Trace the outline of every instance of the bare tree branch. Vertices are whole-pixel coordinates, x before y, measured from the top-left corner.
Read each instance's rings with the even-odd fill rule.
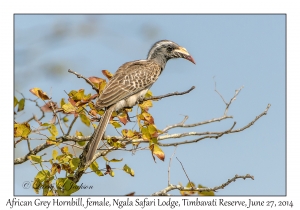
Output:
[[[218,122],[228,118],[234,118],[231,116],[224,116],[226,115],[223,116],[218,118],[214,118],[209,120],[204,121],[192,124],[189,124],[185,125],[184,123],[188,118],[188,116],[185,116],[184,120],[180,123],[168,126],[162,130],[163,132],[164,133],[169,130],[175,128],[179,127],[184,128],[200,126],[206,124],[212,123],[214,122]]]
[[[235,175],[233,178],[229,179],[228,180],[228,181],[218,186],[211,188],[202,188],[188,187],[184,187],[180,185],[170,185],[162,190],[154,193],[153,192],[152,196],[168,196],[167,192],[174,190],[187,191],[196,191],[200,192],[209,191],[213,191],[215,192],[216,190],[223,189],[231,183],[236,181],[238,179],[250,179],[254,180],[254,176],[252,176],[248,174],[244,175],[246,176]]]
[[[164,95],[149,97],[150,98],[146,98],[142,101],[151,100],[157,100],[168,97],[173,96],[179,95],[183,95],[188,93],[194,89],[195,89],[195,86],[192,86],[189,90],[181,92],[175,91],[177,92],[169,93]]]
[[[262,116],[267,115],[267,113],[269,109],[271,106],[271,104],[268,104],[264,112],[263,111],[260,115],[256,116],[256,118],[245,126],[239,129],[231,131],[233,132],[231,133],[240,132],[248,128],[253,125],[256,121],[262,117]]]
[[[214,138],[216,139],[220,137],[225,134],[240,132],[250,127],[259,119],[263,116],[266,115],[271,105],[269,103],[267,107],[267,108],[259,115],[252,121],[245,126],[239,129],[233,130],[232,130],[236,124],[236,122],[234,122],[234,123],[230,129],[220,132],[191,132],[167,135],[159,136],[158,139],[158,145],[163,146],[175,146],[183,144],[193,143],[209,138]],[[34,155],[50,146],[52,146],[51,145],[44,144],[40,145],[35,148],[30,152],[23,157],[22,157],[15,159],[14,164],[18,164],[22,163],[26,161],[28,156],[33,154]],[[89,141],[90,137],[91,136],[71,136],[67,135],[69,136],[65,136],[57,138],[57,142],[62,141],[62,142],[67,141],[79,142],[84,141]],[[207,135],[193,140],[188,140],[180,142],[175,142],[167,144],[164,144],[160,142],[160,141],[168,139],[179,138],[190,136],[194,136],[195,135]],[[114,136],[114,138],[120,141],[125,141],[126,145],[134,143],[148,143],[148,141],[147,140],[139,139],[127,139],[121,136]],[[104,140],[106,140],[113,137],[109,136],[104,136]],[[203,125],[200,123],[196,123],[194,124],[190,124],[193,125]],[[186,116],[185,119],[181,122],[185,122]],[[169,125],[167,128],[171,129]],[[182,127],[180,126],[173,126],[176,127]],[[191,125],[186,125],[189,126]]]

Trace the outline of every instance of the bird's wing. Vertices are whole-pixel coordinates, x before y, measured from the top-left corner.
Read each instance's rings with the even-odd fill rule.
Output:
[[[141,91],[147,88],[153,84],[157,79],[161,72],[161,67],[157,64],[151,61],[147,60],[140,60],[138,61],[128,62],[122,65],[117,71],[108,83],[102,93],[99,97],[96,103],[96,107],[99,108],[108,107]]]

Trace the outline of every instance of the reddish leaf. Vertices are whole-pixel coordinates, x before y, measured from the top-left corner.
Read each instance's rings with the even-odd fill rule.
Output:
[[[145,120],[150,124],[154,124],[154,119],[151,115],[151,114],[144,112],[142,114]]]
[[[50,101],[48,102],[44,105],[41,107],[41,110],[45,112],[52,112],[53,110],[52,109],[52,105],[54,110],[57,108],[57,103],[55,102]]]
[[[118,116],[118,117],[121,123],[122,122],[125,126],[127,124],[128,120],[127,114],[126,113],[122,113],[122,114]]]
[[[107,164],[106,165],[106,172],[104,173],[105,175],[108,174],[112,171],[110,166]]]
[[[102,70],[103,75],[107,77],[108,79],[112,79],[110,78],[114,75],[111,73],[107,70]]]
[[[95,117],[97,116],[97,111],[95,110],[91,110],[90,109],[89,114]]]
[[[71,98],[69,98],[68,101],[74,106],[76,106],[76,102]]]
[[[104,79],[97,77],[94,76],[92,77],[87,78],[93,83],[97,83],[95,84],[99,83],[98,84],[104,81]]]

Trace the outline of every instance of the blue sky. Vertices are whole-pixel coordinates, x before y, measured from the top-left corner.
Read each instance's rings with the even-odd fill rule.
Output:
[[[228,119],[223,122],[187,129],[174,129],[169,133],[177,133],[191,131],[221,131],[230,128],[233,122],[237,122],[236,129],[244,126],[265,110],[268,103],[272,105],[267,115],[263,117],[251,127],[243,132],[227,135],[217,140],[209,139],[194,144],[178,146],[175,156],[183,163],[191,181],[210,187],[220,185],[236,174],[243,175],[248,173],[254,176],[255,180],[240,180],[217,192],[217,195],[285,195],[285,159],[286,155],[285,140],[285,15],[88,15],[15,15],[15,90],[22,92],[27,97],[33,97],[28,90],[33,87],[40,87],[57,101],[66,96],[64,91],[83,88],[91,91],[85,82],[66,72],[68,68],[87,76],[102,76],[101,70],[106,69],[113,73],[125,62],[145,58],[151,45],[158,40],[167,39],[174,41],[188,50],[194,58],[196,65],[181,59],[169,61],[164,72],[151,89],[155,96],[171,92],[188,90],[192,85],[197,87],[189,95],[167,98],[155,103],[151,111],[158,128],[162,129],[168,125],[180,122],[185,114],[189,116],[187,123],[193,123],[223,116],[225,105],[214,89],[214,84],[216,80],[218,90],[228,102],[237,88],[244,87],[230,108],[228,114],[234,116],[234,120]],[[125,158],[121,163],[117,163],[113,166],[120,168],[126,163],[135,170],[135,177],[133,178],[121,171],[116,170],[114,179],[108,176],[98,177],[93,174],[86,175],[81,179],[82,183],[94,186],[94,190],[80,191],[76,195],[122,195],[134,191],[139,195],[148,195],[167,187],[167,174],[169,159],[174,151],[173,147],[162,148],[166,155],[165,161],[154,163],[149,151],[138,151],[134,155],[123,152],[110,154],[108,158]],[[22,183],[33,179],[37,171],[27,162],[23,164],[15,166],[15,195],[34,195],[34,191],[22,189]],[[188,182],[179,162],[173,158],[171,170],[171,183],[175,184]],[[80,122],[74,127],[89,136],[93,129],[87,127]],[[16,120],[25,119],[38,111],[28,104],[29,109]],[[19,144],[15,152],[16,157],[27,152],[25,144]],[[112,127],[108,125],[107,134],[118,135]],[[103,165],[104,161],[100,158],[98,163]],[[31,144],[38,145],[40,140]],[[22,97],[16,93],[17,98]]]

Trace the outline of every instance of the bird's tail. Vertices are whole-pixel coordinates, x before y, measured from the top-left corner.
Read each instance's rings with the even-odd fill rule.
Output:
[[[90,141],[90,145],[86,156],[86,160],[87,162],[93,159],[93,157],[95,153],[100,142],[101,141],[112,113],[114,109],[114,106],[111,107],[105,111],[104,115],[102,116],[100,121],[97,127],[92,136]]]

